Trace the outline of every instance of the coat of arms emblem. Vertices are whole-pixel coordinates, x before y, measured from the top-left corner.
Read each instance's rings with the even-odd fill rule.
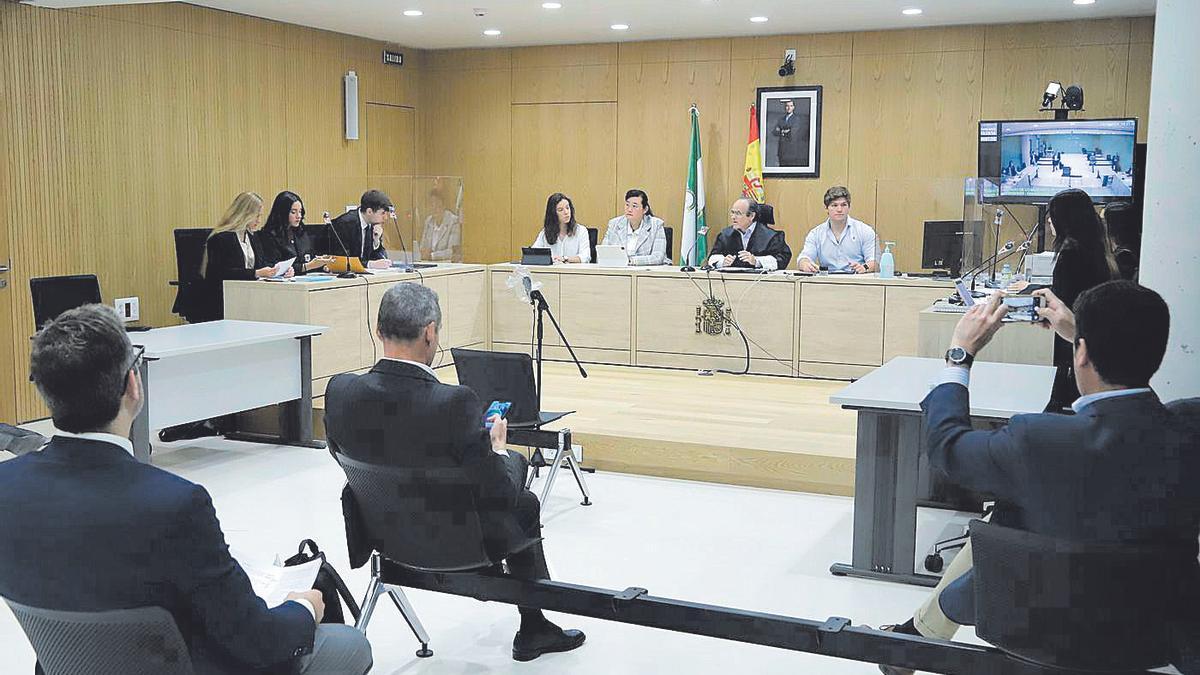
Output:
[[[733,322],[731,310],[725,308],[724,302],[714,297],[708,297],[696,309],[695,325],[697,334],[702,333],[713,336],[730,335],[730,326]]]

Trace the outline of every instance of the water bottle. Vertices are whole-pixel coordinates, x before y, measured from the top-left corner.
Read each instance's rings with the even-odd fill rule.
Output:
[[[895,272],[894,257],[891,251],[891,247],[895,245],[894,242],[885,242],[885,249],[880,257],[879,266],[879,278],[884,279],[889,279],[894,278]]]
[[[1010,263],[1005,263],[1001,268],[999,288],[1002,289],[1006,289],[1012,284],[1012,269]]]

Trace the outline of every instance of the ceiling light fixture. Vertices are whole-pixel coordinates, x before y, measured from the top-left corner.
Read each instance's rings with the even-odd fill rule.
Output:
[[[923,10],[919,8],[907,8],[902,10],[902,14],[909,16],[914,16],[922,14]]]
[[[403,12],[404,16],[411,17],[419,17],[423,15],[423,11],[415,9],[410,9]]]
[[[487,29],[483,31],[483,35],[491,37],[499,36],[501,35],[501,31],[497,29]]]
[[[621,31],[630,29],[627,24],[623,24],[617,23],[619,24],[613,24],[609,27],[613,30]]]
[[[768,17],[764,16],[752,16],[749,20],[755,23],[763,23],[769,21]]]
[[[541,5],[543,9],[552,10],[562,9],[562,4],[558,2],[545,2]]]
[[[1095,0],[1073,0],[1073,4],[1078,5],[1090,5],[1095,3]]]

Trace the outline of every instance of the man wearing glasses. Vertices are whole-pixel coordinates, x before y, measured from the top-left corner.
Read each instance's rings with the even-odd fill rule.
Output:
[[[747,199],[743,198],[735,201],[730,208],[730,225],[722,230],[715,241],[708,264],[717,268],[739,267],[759,269],[769,271],[786,268],[792,255],[783,232],[771,228],[759,220],[762,206]]]
[[[230,555],[208,492],[202,487],[135,459],[129,431],[144,402],[138,364],[143,350],[133,348],[118,315],[109,307],[93,304],[65,312],[38,332],[33,341],[30,372],[58,430],[46,448],[0,464],[0,511],[14,517],[0,518],[0,596],[21,604],[44,609],[85,612],[156,606],[170,611],[187,644],[196,672],[236,673],[283,670],[304,673],[365,673],[371,665],[371,648],[362,634],[345,625],[318,626],[324,610],[320,591],[293,592],[283,604],[270,609],[255,594],[244,571]]]

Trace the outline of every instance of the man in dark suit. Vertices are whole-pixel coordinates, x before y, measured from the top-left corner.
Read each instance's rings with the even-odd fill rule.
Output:
[[[1178,551],[1175,560],[1147,573],[1170,575],[1179,593],[1161,601],[1167,618],[1182,625],[1194,625],[1200,592],[1200,565],[1196,562],[1200,525],[1200,428],[1185,412],[1164,407],[1149,385],[1166,351],[1170,311],[1157,293],[1128,281],[1111,281],[1081,293],[1072,311],[1048,290],[1036,291],[1046,302],[1039,312],[1061,337],[1074,345],[1075,378],[1082,396],[1072,404],[1076,415],[1046,414],[1016,416],[999,431],[975,431],[971,424],[968,386],[973,356],[990,341],[1007,312],[999,297],[968,312],[957,325],[940,384],[922,401],[930,464],[962,487],[996,498],[992,522],[1048,536],[1090,542],[1166,545]],[[931,599],[907,622],[890,630],[951,640],[959,625],[975,623],[971,553],[969,545],[953,561]],[[913,671],[881,665],[884,673],[901,674]]]
[[[11,517],[0,518],[0,596],[38,608],[88,612],[149,606],[169,610],[189,646],[190,656],[198,673],[296,672],[311,673],[365,673],[371,666],[371,652],[364,636],[349,626],[317,626],[325,608],[318,590],[290,594],[284,603],[271,609],[255,594],[244,571],[230,555],[208,493],[198,485],[134,459],[128,432],[144,401],[138,366],[141,352],[135,352],[118,317],[110,307],[89,305],[64,313],[35,335],[30,371],[59,431],[44,449],[0,464],[0,511]]]
[[[332,221],[336,236],[331,237],[330,246],[332,255],[345,255],[348,250],[350,257],[358,257],[368,268],[388,268],[391,264],[386,251],[382,244],[382,235],[384,223],[394,210],[391,200],[384,192],[377,190],[369,190],[361,195],[359,209],[345,213]]]
[[[376,330],[385,355],[367,375],[344,374],[333,377],[327,388],[325,425],[331,448],[361,462],[412,468],[463,468],[478,485],[480,513],[486,547],[493,560],[507,559],[510,574],[521,579],[549,579],[542,541],[514,553],[512,544],[540,537],[540,506],[536,496],[524,488],[528,464],[523,456],[506,450],[507,422],[494,416],[490,432],[484,427],[485,406],[469,388],[440,383],[430,366],[438,353],[441,313],[436,293],[423,285],[402,282],[387,290],[380,305]],[[578,630],[563,630],[547,620],[539,609],[520,606],[521,625],[513,643],[513,659],[527,662],[545,653],[568,651],[579,647],[586,637]]]
[[[807,164],[808,158],[809,130],[809,117],[796,114],[794,102],[790,99],[784,99],[783,104],[785,113],[772,130],[772,134],[777,140],[777,152],[778,166],[783,167],[803,166]]]
[[[757,268],[769,271],[786,268],[793,255],[783,232],[770,228],[761,218],[763,206],[743,197],[733,203],[730,210],[730,224],[720,232],[713,246],[708,263],[715,267],[736,267]]]

